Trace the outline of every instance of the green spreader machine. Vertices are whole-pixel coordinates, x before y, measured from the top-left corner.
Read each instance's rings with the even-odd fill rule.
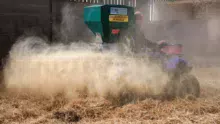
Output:
[[[129,6],[121,5],[92,5],[84,8],[84,21],[85,23],[88,27],[94,34],[94,35],[98,35],[101,36],[102,40],[102,43],[107,43],[107,44],[111,43],[115,43],[118,42],[123,33],[132,28],[134,28],[135,20],[134,12],[134,8]]]

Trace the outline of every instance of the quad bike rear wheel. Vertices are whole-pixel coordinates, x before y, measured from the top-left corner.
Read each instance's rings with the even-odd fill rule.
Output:
[[[187,74],[185,75],[181,75],[180,78],[174,79],[167,83],[166,87],[165,88],[165,92],[164,97],[167,99],[172,99],[177,97],[184,98],[188,96],[192,96],[196,98],[198,98],[200,95],[200,84],[196,77],[192,75]]]
[[[184,97],[188,95],[191,95],[197,98],[198,97],[200,96],[200,86],[199,82],[195,76],[191,75],[183,75],[185,76],[181,76],[180,83],[181,84],[177,86],[179,86],[178,89],[178,93],[177,95],[181,97]]]

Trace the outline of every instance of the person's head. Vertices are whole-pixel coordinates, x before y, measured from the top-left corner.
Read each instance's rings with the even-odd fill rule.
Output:
[[[161,53],[161,54],[165,54],[164,48],[170,44],[164,40],[160,40],[162,41],[158,41],[157,44],[157,51]]]
[[[143,15],[140,11],[136,11],[135,14],[136,24],[141,25],[143,20]]]
[[[160,40],[162,41],[158,41],[157,44],[159,49],[161,49],[166,46],[169,45],[167,44],[169,43],[164,40]]]

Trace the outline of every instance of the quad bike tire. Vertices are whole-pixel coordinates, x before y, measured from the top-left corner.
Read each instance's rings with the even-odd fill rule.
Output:
[[[180,85],[178,85],[178,91],[177,95],[181,97],[186,97],[187,95],[191,95],[197,98],[198,97],[200,96],[200,84],[198,80],[195,76],[191,75],[183,75],[185,76],[181,76],[180,83]]]
[[[187,74],[185,75],[181,75],[181,77],[177,79],[171,80],[170,83],[169,81],[165,87],[164,93],[164,97],[162,98],[169,99],[173,99],[178,97],[180,98],[184,98],[188,96],[192,96],[196,98],[198,98],[200,95],[200,84],[196,77],[192,75]]]

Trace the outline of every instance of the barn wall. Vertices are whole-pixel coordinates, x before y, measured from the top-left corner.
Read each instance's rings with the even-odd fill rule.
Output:
[[[192,18],[192,5],[190,4],[175,4],[173,5],[169,4],[171,5],[160,3],[158,3],[156,2],[153,8],[153,21],[157,21],[164,20],[162,21],[169,20],[191,20]]]
[[[208,49],[206,50],[212,54],[216,54],[217,55],[220,51],[219,52],[220,46],[220,14],[220,3],[218,2],[219,3],[214,3],[205,5],[205,4],[196,8],[195,9],[195,18],[197,19],[208,20],[207,27],[208,28],[209,42],[207,44]]]
[[[11,47],[18,37],[22,35],[25,31],[29,31],[30,33],[30,29],[33,29],[38,32],[39,35],[44,34],[48,35],[49,29],[49,11],[48,7],[49,3],[48,0],[1,0],[0,5],[0,55],[0,59],[6,57]]]

